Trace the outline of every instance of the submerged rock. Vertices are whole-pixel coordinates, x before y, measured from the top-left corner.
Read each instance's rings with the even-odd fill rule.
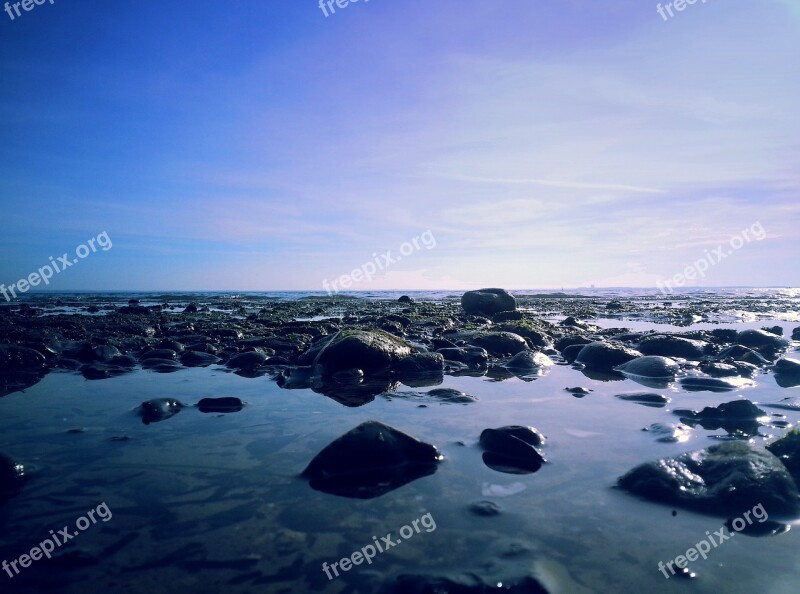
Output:
[[[321,364],[328,374],[344,369],[358,368],[363,370],[366,374],[375,373],[385,370],[395,363],[411,354],[411,347],[400,338],[381,330],[349,330],[339,332],[331,338],[327,338],[313,346],[300,357],[299,362],[303,364]]]
[[[663,407],[671,401],[668,397],[656,393],[642,392],[635,392],[637,393],[621,394],[616,395],[616,397],[622,400],[634,402],[647,406],[654,407]]]
[[[23,482],[24,472],[23,466],[17,463],[4,454],[0,453],[0,506],[7,501],[21,490]]]
[[[687,377],[680,380],[681,387],[688,391],[700,391],[723,392],[754,386],[756,384],[751,380],[740,378],[715,378],[693,377]]]
[[[431,390],[426,393],[427,396],[434,398],[444,403],[455,403],[464,404],[477,401],[477,398],[458,390],[447,388],[439,388]]]
[[[204,398],[199,401],[197,405],[200,412],[205,413],[231,413],[241,411],[244,405],[240,399],[235,397],[221,397],[219,398]]]
[[[610,370],[617,366],[621,365],[641,356],[641,353],[637,351],[619,344],[596,341],[584,346],[577,355],[576,362],[583,364],[588,368],[603,370]]]
[[[641,430],[650,432],[657,436],[656,441],[664,443],[671,443],[684,442],[688,440],[692,432],[692,428],[683,424],[676,424],[654,423]]]
[[[321,451],[303,471],[302,476],[309,479],[311,487],[320,491],[345,497],[367,499],[377,497],[417,479],[435,472],[437,465],[443,458],[435,446],[422,442],[407,434],[376,421],[367,421],[338,438]]]
[[[138,409],[140,415],[144,424],[148,424],[165,420],[180,412],[185,406],[175,399],[167,398],[160,398],[143,402]]]
[[[740,441],[730,441],[701,450],[643,464],[631,470],[618,480],[619,486],[630,492],[652,500],[718,514],[739,514],[762,503],[770,514],[793,515],[800,511],[800,494],[790,474],[778,458],[765,449]]]
[[[535,428],[520,426],[507,426],[495,429],[487,429],[482,432],[480,438],[480,444],[485,450],[483,458],[486,465],[495,470],[512,474],[520,474],[536,472],[546,460],[537,447],[543,445],[545,438]]]
[[[516,310],[516,301],[513,296],[503,289],[495,288],[488,288],[466,292],[461,299],[461,305],[465,312],[469,314],[482,315],[491,315],[502,312]]]

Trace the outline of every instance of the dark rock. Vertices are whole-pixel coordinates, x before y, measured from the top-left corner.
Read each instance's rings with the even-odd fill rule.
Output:
[[[115,377],[131,372],[131,368],[100,362],[95,362],[81,366],[80,371],[84,378],[88,380],[100,380]]]
[[[464,363],[471,366],[485,366],[488,360],[488,352],[482,347],[471,347],[445,348],[437,350],[447,361],[454,361]]]
[[[663,407],[670,402],[669,398],[660,394],[644,392],[636,392],[638,393],[619,394],[615,396],[622,400],[635,402],[646,406],[657,407]]]
[[[369,374],[376,373],[385,370],[395,363],[411,354],[411,348],[405,341],[381,330],[364,331],[360,330],[348,330],[337,333],[333,338],[325,339],[314,346],[300,357],[299,362],[304,365],[311,364],[321,364],[328,374],[342,369],[358,368]]]
[[[404,295],[397,299],[399,303],[403,303],[410,304],[414,303],[413,299],[406,295]]]
[[[679,357],[692,360],[697,360],[702,358],[705,354],[707,343],[701,341],[688,339],[682,337],[662,335],[654,335],[644,338],[639,344],[639,351],[645,355],[655,355],[669,357]]]
[[[500,515],[501,511],[499,506],[495,502],[489,501],[480,501],[470,505],[468,509],[472,514],[483,517],[491,517]]]
[[[780,459],[794,478],[797,483],[800,484],[800,428],[796,427],[780,439],[766,446],[769,451]]]
[[[20,491],[23,485],[24,477],[24,470],[23,466],[17,463],[4,454],[0,453],[0,506],[6,502]]]
[[[511,358],[505,365],[506,368],[514,372],[532,373],[541,371],[543,369],[554,365],[553,361],[546,355],[540,352],[525,350],[518,353]]]
[[[240,399],[235,397],[221,397],[219,398],[204,398],[199,401],[197,405],[200,412],[205,413],[232,413],[241,411],[244,405]]]
[[[677,362],[670,358],[662,356],[642,356],[625,363],[616,367],[615,370],[620,372],[627,376],[637,376],[647,378],[657,378],[674,379],[679,370]]]
[[[503,311],[492,316],[492,323],[499,324],[504,322],[517,321],[522,320],[524,316],[521,311]]]
[[[692,431],[692,427],[682,424],[673,424],[655,423],[643,429],[643,431],[651,432],[658,436],[656,441],[664,443],[674,443],[687,441]]]
[[[377,497],[419,478],[432,474],[443,457],[436,448],[396,429],[375,421],[367,421],[342,436],[323,449],[311,462],[301,475],[308,479],[312,488],[331,494],[347,497],[366,499]]]
[[[767,365],[769,362],[763,355],[747,347],[740,345],[733,345],[720,351],[717,357],[722,360],[729,360],[745,362],[758,366]]]
[[[461,305],[465,312],[469,314],[484,315],[491,315],[502,312],[516,310],[516,300],[506,290],[495,288],[488,288],[475,291],[466,292],[461,299]]]
[[[196,351],[185,351],[180,355],[180,360],[183,365],[187,367],[205,367],[213,364],[219,362],[220,359],[214,355],[208,353]]]
[[[693,377],[687,377],[680,380],[681,387],[688,391],[700,391],[723,392],[749,387],[755,385],[751,380],[740,378],[715,378]]]
[[[712,377],[732,377],[740,375],[737,367],[731,364],[718,362],[702,362],[699,367],[700,371]]]
[[[480,438],[480,444],[485,450],[483,458],[486,465],[495,470],[513,474],[537,472],[545,461],[544,457],[537,448],[544,443],[544,438],[535,428],[518,426],[509,426],[496,429],[487,429],[482,432]]]
[[[784,358],[779,360],[775,363],[774,370],[776,374],[795,375],[800,375],[800,360],[792,358]]]
[[[140,360],[144,361],[148,359],[175,360],[177,359],[177,354],[174,350],[168,349],[155,349],[144,352],[140,356]]]
[[[393,366],[393,370],[402,376],[409,375],[436,373],[441,374],[444,367],[444,356],[440,353],[432,353],[420,353],[411,355],[396,362]]]
[[[591,393],[593,391],[584,387],[573,387],[571,388],[565,388],[565,390],[571,394],[576,397],[581,398]]]
[[[267,357],[262,351],[250,351],[248,352],[240,353],[232,357],[226,364],[228,368],[240,370],[254,370],[264,365],[266,361]]]
[[[44,368],[46,361],[44,356],[34,349],[12,345],[0,345],[0,373],[16,372],[21,371],[34,371]]]
[[[761,351],[769,351],[776,352],[786,348],[789,344],[789,341],[773,334],[762,330],[745,330],[740,332],[737,338],[737,343]]]
[[[775,335],[778,336],[783,336],[784,332],[783,328],[780,326],[775,326],[762,328],[762,330]]]
[[[800,340],[800,327],[798,327],[792,330],[792,340]]]
[[[198,313],[198,307],[195,303],[191,303],[184,308],[183,313],[193,314]]]
[[[567,362],[571,364],[575,362],[577,358],[581,351],[586,345],[582,343],[577,344],[573,344],[566,347],[562,350],[562,355]]]
[[[425,395],[436,399],[444,403],[461,404],[471,403],[477,401],[477,398],[458,390],[447,388],[441,388],[428,391]]]
[[[605,370],[610,370],[629,361],[641,356],[641,353],[622,345],[597,341],[584,346],[578,354],[576,361],[590,368]]]
[[[513,355],[529,348],[524,338],[516,334],[508,332],[484,332],[474,335],[470,341],[472,345],[485,349],[488,353],[497,356]]]
[[[652,500],[718,514],[740,514],[761,503],[772,514],[796,514],[800,508],[800,495],[790,474],[778,458],[766,450],[742,441],[730,441],[703,450],[685,453],[675,458],[667,458],[643,464],[633,469],[619,479],[619,486],[633,493]]]
[[[148,424],[165,420],[180,412],[185,406],[178,401],[170,398],[160,398],[143,402],[137,410],[140,415],[144,424]]]

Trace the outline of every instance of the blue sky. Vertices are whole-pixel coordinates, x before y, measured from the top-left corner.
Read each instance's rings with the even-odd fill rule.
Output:
[[[354,290],[510,287],[653,286],[758,222],[767,233],[711,268],[699,285],[800,286],[800,76],[800,2],[790,0],[707,0],[663,20],[649,0],[538,0],[363,0],[326,17],[313,0],[155,2],[54,0],[12,19],[0,11],[0,281],[9,284],[105,230],[113,240],[113,249],[95,254],[52,279],[55,290],[321,290],[322,281],[344,274],[430,229],[437,247],[419,250]]]

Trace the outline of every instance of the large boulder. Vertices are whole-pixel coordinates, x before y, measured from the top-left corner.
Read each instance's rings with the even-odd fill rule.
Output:
[[[674,458],[666,458],[637,466],[619,479],[619,486],[633,493],[652,500],[718,514],[739,514],[761,503],[773,515],[793,515],[800,511],[800,494],[795,483],[787,469],[777,457],[763,448],[741,441],[731,441],[712,446],[706,449],[682,454]]]
[[[309,479],[312,488],[328,493],[346,497],[367,499],[379,496],[412,481],[435,472],[437,463],[444,459],[435,446],[423,442],[405,433],[376,421],[367,421],[341,436],[326,447],[313,459],[302,473],[303,477]]]
[[[495,288],[487,288],[466,292],[461,299],[461,305],[465,312],[469,314],[482,315],[493,315],[500,312],[516,310],[516,301],[513,296],[503,289]]]
[[[737,338],[737,343],[760,351],[776,352],[785,348],[790,344],[788,340],[766,331],[753,329],[740,332]]]
[[[30,348],[13,345],[0,345],[0,373],[5,372],[32,371],[44,368],[46,360],[44,356],[36,350]]]
[[[299,362],[304,365],[321,364],[327,374],[342,370],[357,368],[368,374],[382,371],[411,354],[411,348],[405,341],[382,330],[346,330],[338,333],[331,338],[327,338],[319,342],[300,357]]]

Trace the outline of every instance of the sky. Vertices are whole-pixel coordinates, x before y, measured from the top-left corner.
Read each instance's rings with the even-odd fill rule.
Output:
[[[154,1],[49,0],[27,12],[0,12],[0,281],[9,286],[65,254],[105,231],[113,247],[91,253],[49,280],[49,290],[323,290],[323,283],[337,280],[355,290],[654,286],[691,268],[699,272],[686,286],[800,286],[800,0],[701,0],[662,18],[655,2],[644,0],[365,0],[323,12],[316,0]]]

